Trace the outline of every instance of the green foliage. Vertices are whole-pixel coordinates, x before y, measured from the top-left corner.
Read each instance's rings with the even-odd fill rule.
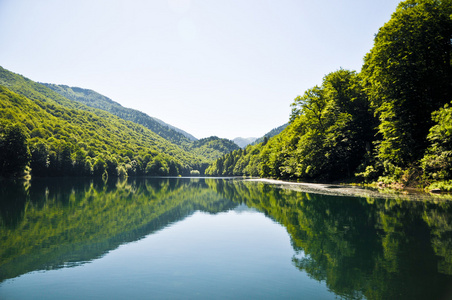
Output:
[[[210,161],[213,161],[221,156],[233,151],[240,149],[240,147],[232,141],[227,139],[222,139],[215,136],[202,139],[193,142],[188,146],[188,150],[193,153],[200,156],[204,157]]]
[[[432,0],[407,0],[399,4],[390,21],[383,26],[375,37],[375,45],[366,56],[361,74],[341,69],[325,76],[321,85],[313,87],[294,100],[289,125],[279,134],[262,143],[256,155],[250,156],[249,150],[234,162],[240,163],[231,169],[239,174],[249,175],[244,170],[252,168],[259,176],[297,180],[331,181],[355,178],[368,182],[376,180],[416,185],[426,180],[443,180],[452,178],[452,151],[450,133],[450,108],[442,107],[452,99],[452,70],[451,63],[452,43],[452,2]],[[230,162],[226,156],[209,166],[209,175],[232,175],[224,165]]]
[[[369,108],[367,99],[361,86],[361,81],[358,75],[354,72],[341,69],[325,76],[322,85],[309,90],[302,96],[296,98],[293,104],[292,121],[281,133],[265,141],[258,146],[249,146],[244,151],[224,156],[211,165],[206,174],[215,175],[255,175],[264,177],[317,180],[329,180],[350,177],[363,161],[373,137],[373,118]]]
[[[28,138],[26,130],[20,125],[16,123],[9,124],[3,121],[4,122],[0,122],[0,177],[16,177],[22,175],[26,166],[27,166],[31,157],[27,142],[27,138]]]
[[[452,97],[451,47],[452,29],[452,3],[448,1],[426,0],[409,0],[400,3],[391,20],[381,28],[375,38],[375,45],[365,58],[365,62],[362,71],[367,91],[374,109],[380,121],[378,128],[382,138],[378,143],[378,156],[380,160],[389,162],[403,168],[408,166],[422,157],[427,146],[426,137],[430,128],[433,124],[430,118],[431,113],[450,101]]]
[[[206,169],[205,174],[212,176],[259,176],[260,172],[260,159],[259,155],[262,144],[256,145],[249,145],[244,149],[239,149],[231,152],[219,158]]]
[[[434,182],[427,187],[426,189],[429,191],[434,190],[438,190],[446,192],[452,192],[452,180],[440,180],[442,181],[438,181]]]
[[[298,134],[293,134],[289,144],[296,149],[288,164],[289,174],[295,173],[297,177],[319,180],[331,180],[351,177],[359,165],[363,163],[365,156],[370,150],[370,145],[374,137],[374,130],[375,122],[372,116],[367,98],[362,88],[360,76],[354,72],[341,69],[324,77],[322,85],[306,92],[304,96],[296,98],[293,105],[300,114],[293,122],[292,129]]]
[[[4,122],[21,124],[26,138],[25,144],[29,145],[32,157],[26,156],[27,160],[24,166],[17,155],[16,161],[23,167],[30,162],[31,172],[33,176],[96,176],[100,177],[106,175],[111,178],[119,176],[118,171],[121,167],[121,176],[130,175],[146,175],[146,168],[149,161],[143,158],[159,156],[162,169],[158,168],[156,174],[188,175],[191,169],[204,170],[207,163],[203,158],[187,152],[162,138],[143,126],[121,119],[104,111],[88,107],[62,97],[48,88],[1,68],[0,70],[0,104],[0,120]]]
[[[448,180],[452,179],[452,108],[447,103],[444,107],[433,113],[433,120],[436,124],[431,128],[427,137],[431,144],[427,150],[425,155],[421,162],[424,173],[428,179],[439,180]]]

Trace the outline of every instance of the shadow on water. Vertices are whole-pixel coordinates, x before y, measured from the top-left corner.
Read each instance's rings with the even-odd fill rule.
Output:
[[[392,199],[379,199],[318,195],[275,188],[267,184],[240,180],[172,178],[155,178],[105,182],[80,179],[36,180],[30,184],[14,183],[0,186],[0,281],[36,270],[45,270],[77,265],[97,258],[125,243],[138,240],[188,216],[198,210],[214,214],[232,209],[244,204],[265,214],[285,227],[290,236],[294,254],[292,258],[292,265],[315,280],[325,282],[328,288],[341,298],[354,299],[440,299],[451,294],[452,282],[452,204],[448,202],[435,203],[431,201],[417,202]]]

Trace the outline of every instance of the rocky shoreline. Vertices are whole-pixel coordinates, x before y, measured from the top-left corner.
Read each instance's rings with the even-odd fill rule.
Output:
[[[347,196],[384,199],[397,199],[421,201],[430,200],[452,200],[452,195],[441,195],[423,192],[413,189],[381,189],[364,186],[349,185],[341,184],[330,184],[312,183],[292,182],[272,179],[260,178],[251,178],[244,181],[256,182],[260,182],[273,185],[277,187],[301,192],[312,193],[336,196]]]

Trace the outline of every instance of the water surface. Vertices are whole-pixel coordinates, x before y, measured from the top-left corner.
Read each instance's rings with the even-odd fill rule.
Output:
[[[153,178],[111,182],[83,180],[35,180],[30,183],[0,184],[0,299],[122,299],[139,298],[168,299],[172,298],[187,299],[237,298],[272,299],[447,299],[452,296],[452,206],[450,202],[416,201],[329,196],[304,193],[275,188],[265,183],[221,179]]]

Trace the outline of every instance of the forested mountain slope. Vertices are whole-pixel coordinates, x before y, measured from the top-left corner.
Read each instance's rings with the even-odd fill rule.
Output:
[[[293,101],[289,126],[279,134],[260,144],[251,146],[220,158],[205,171],[208,175],[249,175],[297,180],[328,181],[350,179],[366,181],[380,181],[386,184],[397,182],[406,185],[426,185],[440,181],[439,188],[452,189],[452,109],[449,105],[452,99],[452,18],[452,1],[408,0],[400,3],[389,21],[381,27],[374,40],[374,46],[366,56],[360,73],[341,69],[326,75],[321,84],[310,89]]]
[[[227,139],[220,138],[213,136],[214,137],[209,137],[192,142],[189,147],[189,151],[195,154],[206,158],[209,160],[213,161],[218,158],[227,153],[240,149],[240,147],[232,141]]]
[[[257,139],[251,144],[255,145],[264,142],[265,138],[269,139],[270,138],[276,135],[277,135],[283,131],[288,125],[288,123],[287,123],[273,129],[264,135],[264,136]]]
[[[26,165],[30,165],[32,175],[45,176],[80,175],[92,176],[167,175],[189,174],[192,169],[203,171],[207,162],[199,156],[187,152],[140,125],[124,120],[102,110],[91,108],[63,97],[44,86],[0,67],[0,156],[1,176],[18,175]]]
[[[158,119],[149,116],[139,111],[132,109],[123,107],[118,103],[94,91],[80,88],[73,88],[63,85],[43,84],[63,96],[67,98],[87,105],[88,106],[104,110],[113,114],[121,118],[144,126],[164,138],[179,146],[183,149],[203,158],[210,162],[225,154],[238,149],[230,140],[216,137],[211,137],[198,140],[193,136]]]
[[[88,106],[107,111],[123,119],[142,125],[156,133],[167,140],[181,146],[185,146],[192,141],[196,140],[196,138],[182,130],[177,128],[137,110],[125,107],[107,97],[100,94],[94,91],[77,87],[70,87],[66,85],[61,85],[42,83],[42,84],[56,92],[62,96],[71,100],[80,102]]]

